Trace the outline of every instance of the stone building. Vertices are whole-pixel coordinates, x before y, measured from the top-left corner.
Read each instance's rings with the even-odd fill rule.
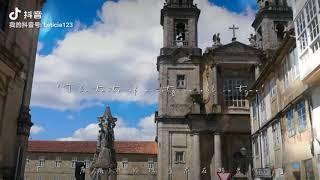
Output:
[[[75,175],[75,164],[80,161],[85,163],[88,168],[93,159],[93,156],[96,151],[96,141],[77,141],[73,142],[67,141],[66,142],[60,141],[30,141],[28,149],[25,171],[25,180],[75,180],[74,173]],[[117,160],[117,180],[157,180],[157,144],[154,142],[117,142],[116,140],[115,145]],[[89,169],[86,170],[86,179],[90,180],[89,175]]]
[[[308,94],[308,88],[299,78],[300,75],[299,64],[293,29],[291,29],[286,35],[283,43],[276,53],[275,57],[271,59],[266,66],[252,88],[258,91],[250,92],[249,97],[251,104],[252,119],[251,124],[252,125],[254,169],[256,173],[256,177],[262,178],[267,176],[282,179],[316,179],[315,162],[312,152],[312,136],[313,136],[311,111],[310,106],[311,100]],[[260,173],[264,171],[269,173]]]
[[[21,179],[23,176],[25,153],[27,145],[30,128],[32,126],[31,117],[29,112],[29,108],[35,60],[38,38],[39,28],[34,27],[26,28],[24,23],[24,28],[17,26],[16,28],[12,26],[24,21],[23,14],[24,11],[41,11],[44,1],[45,0],[30,0],[26,1],[22,0],[1,0],[0,3],[0,180],[4,180]],[[9,20],[9,14],[11,11],[15,11],[15,7],[21,9],[20,16],[15,20]],[[40,19],[31,22],[37,22],[39,25]]]
[[[223,171],[234,176],[250,176],[251,157],[250,116],[249,105],[245,97],[245,88],[253,85],[265,60],[263,51],[236,41],[235,36],[230,44],[222,45],[218,33],[214,37],[214,45],[207,48],[204,55],[198,45],[198,32],[197,27],[200,11],[192,0],[167,0],[161,12],[161,24],[163,28],[163,45],[157,60],[157,69],[159,73],[159,85],[160,90],[158,111],[156,114],[158,151],[158,180],[201,180],[218,179],[217,174]],[[263,33],[269,36],[263,37],[264,45],[268,45],[265,49],[280,44],[272,42],[277,38],[271,31],[270,20],[260,15],[255,22],[256,26],[263,25]],[[283,19],[288,18],[283,15]]]
[[[315,141],[316,133],[317,116],[315,116],[319,102],[316,83],[320,79],[315,70],[308,80],[305,76],[305,69],[310,66],[304,63],[301,54],[310,53],[310,56],[316,55],[318,49],[313,50],[311,45],[307,47],[306,40],[311,38],[310,31],[314,30],[310,24],[308,30],[305,29],[304,15],[309,18],[317,19],[317,14],[310,16],[303,13],[308,11],[301,11],[302,15],[298,18],[282,20],[282,22],[285,26],[280,43],[274,47],[267,57],[268,60],[265,66],[261,69],[261,73],[251,89],[255,90],[248,93],[251,109],[251,119],[254,173],[255,178],[260,179],[270,178],[277,179],[319,179],[319,153],[315,149],[318,142]],[[287,16],[292,13],[288,8],[285,3],[281,5],[281,1],[259,1],[261,5],[257,16],[264,11],[269,11],[275,9],[273,13],[275,17],[279,17],[287,12]],[[315,32],[314,37],[319,39],[319,24],[316,22]],[[310,1],[305,7],[313,3],[312,9],[315,10],[319,4],[314,1]],[[270,26],[277,27],[278,20]],[[307,34],[299,37],[298,33]],[[299,4],[302,1],[294,1]],[[278,4],[280,8],[274,8]],[[294,12],[297,11],[294,4]],[[278,35],[279,31],[273,32]],[[313,68],[318,67],[313,64]]]
[[[320,0],[300,0],[293,2],[293,15],[296,28],[295,34],[297,38],[296,39],[298,50],[298,57],[300,62],[301,74],[300,79],[309,86],[310,105],[313,129],[313,140],[314,156],[317,158],[318,174],[320,174],[320,108],[320,44],[320,27],[319,23],[320,19]]]

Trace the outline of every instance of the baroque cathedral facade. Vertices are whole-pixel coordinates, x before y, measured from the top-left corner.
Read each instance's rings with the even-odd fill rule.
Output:
[[[246,99],[246,94],[254,83],[258,77],[269,56],[278,47],[282,40],[281,36],[285,29],[286,25],[292,18],[292,12],[277,8],[270,12],[258,14],[252,25],[256,32],[251,41],[251,46],[238,42],[235,37],[230,44],[221,45],[219,35],[214,36],[214,44],[203,52],[198,46],[198,28],[197,24],[201,13],[196,4],[191,0],[167,0],[161,12],[161,24],[163,28],[163,45],[157,60],[157,69],[159,73],[159,84],[160,88],[158,112],[156,114],[158,153],[158,180],[204,180],[219,179],[219,175],[224,172],[235,177],[250,177],[252,166],[251,139],[250,112],[249,103]],[[288,7],[285,1],[272,1],[266,1],[276,7]],[[263,8],[266,2],[262,0],[258,0],[259,8]]]

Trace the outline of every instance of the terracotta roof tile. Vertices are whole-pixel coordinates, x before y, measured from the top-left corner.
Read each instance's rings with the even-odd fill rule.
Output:
[[[28,146],[28,152],[32,152],[61,153],[94,153],[96,150],[96,141],[29,141]],[[152,154],[156,155],[157,153],[157,145],[155,142],[141,141],[116,141],[115,144],[116,153],[123,154]]]

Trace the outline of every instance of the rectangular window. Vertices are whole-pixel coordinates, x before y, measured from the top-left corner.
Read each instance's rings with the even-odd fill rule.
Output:
[[[301,131],[305,130],[307,126],[306,113],[305,105],[305,101],[302,101],[298,103],[296,109],[297,107],[296,111],[297,109],[298,117],[299,131]]]
[[[267,131],[264,131],[262,134],[263,147],[263,151],[264,155],[263,156],[265,167],[268,167],[270,165],[269,152],[269,147],[268,140]]]
[[[319,26],[318,19],[316,16],[310,23],[308,27],[309,32],[310,34],[310,38],[311,42],[318,36],[319,32]]]
[[[261,95],[260,93],[258,97],[259,99],[260,115],[259,120],[262,122],[260,123],[264,123],[266,120],[266,109],[265,94],[261,93]]]
[[[76,167],[77,157],[72,157],[71,166],[73,168],[75,168]]]
[[[307,22],[310,22],[316,15],[316,11],[317,13],[316,8],[316,4],[315,0],[309,0],[307,3],[305,8],[307,16]]]
[[[304,51],[310,44],[310,48],[312,51],[314,53],[320,49],[320,41],[319,36],[320,32],[319,21],[317,14],[318,13],[320,9],[317,10],[317,8],[316,4],[318,3],[318,7],[319,5],[319,0],[316,3],[316,0],[308,0],[305,7],[303,8],[297,17],[295,21],[297,33],[297,43],[300,47],[300,52]]]
[[[320,38],[319,38],[316,40],[315,41],[311,46],[312,51],[313,53],[317,52],[320,48]]]
[[[289,50],[289,55],[290,61],[292,72],[292,78],[294,79],[298,79],[300,77],[299,62],[297,51],[296,52],[296,47],[293,48]]]
[[[292,136],[295,135],[294,119],[294,112],[292,108],[290,108],[287,113],[286,116],[288,128],[288,134],[290,138]]]
[[[54,175],[53,180],[60,180],[60,176],[55,176]]]
[[[9,0],[0,0],[0,29],[3,30],[5,29],[6,20],[8,16],[8,10]]]
[[[280,135],[281,131],[280,127],[280,123],[278,122],[272,125],[273,136],[275,146],[276,145],[280,145],[281,140]]]
[[[58,168],[62,167],[61,166],[61,157],[56,157],[55,163],[55,167]]]
[[[304,13],[302,10],[301,13],[297,16],[295,24],[296,24],[296,27],[298,36],[298,40],[300,48],[300,51],[302,51],[306,48],[308,44],[307,42],[306,25]]]
[[[282,70],[283,78],[284,88],[287,88],[289,84],[289,63],[287,57],[283,60],[282,65]]]
[[[186,88],[186,82],[185,75],[177,75],[177,88]]]
[[[276,97],[277,93],[277,87],[275,78],[272,78],[270,81],[270,91],[271,97]]]
[[[304,31],[305,27],[305,19],[304,14],[302,11],[297,17],[296,22],[296,26],[298,34],[299,35]]]
[[[57,161],[56,159],[55,163],[55,167],[58,168],[62,167],[61,166],[61,161]]]
[[[148,158],[148,168],[149,170],[152,169],[150,170],[154,169],[154,163],[153,158]]]
[[[87,158],[84,162],[85,164],[85,168],[89,168],[90,164],[90,160],[88,159]]]
[[[176,152],[175,155],[175,161],[178,162],[184,162],[184,152],[180,151],[178,152]]]
[[[241,79],[232,78],[231,80],[230,78],[224,80],[224,88],[223,86],[224,100],[225,106],[232,107],[245,107],[246,103],[245,105],[246,100],[245,98],[245,94],[247,87],[247,83],[245,80]]]
[[[304,161],[303,160],[305,168],[305,172],[306,178],[304,179],[309,180],[315,180],[316,178],[314,172],[313,162],[312,159],[309,159]]]
[[[307,38],[307,34],[305,30],[301,35],[301,36],[298,37],[299,44],[300,46],[300,52],[302,52],[305,48],[306,50],[306,48],[308,44]]]
[[[39,159],[38,166],[40,167],[44,167],[45,165],[45,158],[44,157],[40,157]]]
[[[122,161],[122,167],[123,169],[127,169],[128,167],[128,159],[127,158],[123,158]]]
[[[256,159],[259,159],[260,156],[259,151],[259,144],[258,137],[255,137],[253,140],[253,145],[254,143],[253,147],[254,145],[254,155]]]
[[[43,180],[43,177],[40,175],[38,175],[37,178],[37,180]]]
[[[253,99],[251,103],[252,105],[251,104],[252,108],[252,114],[253,118],[256,118],[257,114],[257,102],[256,98],[254,99]]]

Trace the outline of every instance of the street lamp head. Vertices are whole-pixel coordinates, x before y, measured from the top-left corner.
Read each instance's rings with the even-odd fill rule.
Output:
[[[246,156],[247,154],[247,149],[245,147],[241,147],[243,148],[240,148],[240,152],[242,156]]]

